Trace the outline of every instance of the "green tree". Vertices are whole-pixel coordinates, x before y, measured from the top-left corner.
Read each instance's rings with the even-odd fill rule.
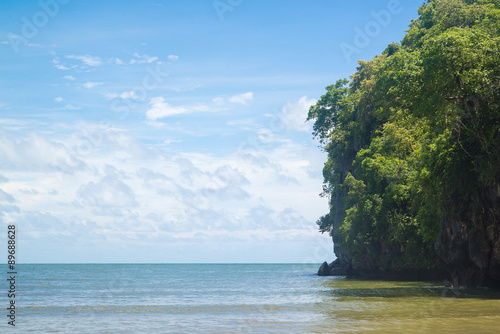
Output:
[[[320,231],[332,233],[337,255],[357,268],[435,268],[439,257],[451,267],[458,266],[456,257],[450,255],[453,247],[470,247],[487,238],[483,243],[494,249],[492,235],[484,236],[492,221],[500,221],[500,215],[494,193],[500,184],[500,0],[430,0],[419,9],[419,18],[413,21],[401,44],[393,43],[380,55],[369,61],[360,61],[355,74],[327,87],[327,91],[309,111],[308,120],[314,120],[313,135],[318,138],[328,156],[323,172],[324,178],[323,195],[330,196],[330,212],[318,220]],[[459,265],[483,267],[485,262],[470,254]],[[462,243],[449,233],[459,225]],[[500,273],[500,258],[495,265]]]

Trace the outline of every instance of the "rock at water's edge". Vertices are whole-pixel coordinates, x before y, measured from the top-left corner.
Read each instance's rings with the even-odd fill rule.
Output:
[[[350,271],[349,268],[350,268],[348,263],[345,263],[337,258],[336,260],[329,264],[325,261],[320,267],[318,271],[318,276],[344,276],[349,275]]]
[[[329,267],[327,262],[325,261],[320,267],[317,274],[319,276],[329,276]]]

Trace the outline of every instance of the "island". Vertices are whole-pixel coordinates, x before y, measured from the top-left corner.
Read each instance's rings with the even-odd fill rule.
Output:
[[[313,121],[313,133],[329,156],[323,170],[324,182],[322,195],[329,198],[330,211],[317,221],[321,232],[328,232],[332,236],[336,260],[330,264],[322,264],[319,275],[348,275],[356,277],[396,279],[448,279],[453,286],[485,287],[500,288],[500,2],[496,0],[429,0],[418,9],[419,17],[411,22],[401,43],[391,43],[382,53],[367,61],[360,60],[355,74],[327,87],[326,92],[309,111],[308,120]]]

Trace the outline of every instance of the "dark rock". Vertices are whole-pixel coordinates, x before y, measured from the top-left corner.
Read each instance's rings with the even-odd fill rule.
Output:
[[[329,276],[328,263],[325,261],[320,267],[317,274],[319,276]]]
[[[332,262],[329,266],[329,271],[330,275],[335,276],[345,276],[350,275],[351,270],[350,269],[350,265],[349,263],[338,258],[336,260]]]
[[[500,288],[500,209],[500,194],[498,190],[500,183],[486,188],[481,189],[471,201],[456,211],[448,212],[446,216],[442,221],[442,227],[436,245],[437,252],[451,276],[451,280],[454,286],[483,286],[495,288]]]
[[[339,275],[335,273],[336,269],[338,265],[338,259],[334,261],[328,265],[328,273],[331,275]]]
[[[332,270],[330,272],[331,276],[347,276],[347,272],[341,268],[332,268]]]
[[[318,276],[345,276],[349,275],[351,271],[350,268],[350,264],[337,258],[336,260],[329,264],[325,261],[320,267],[318,271]]]

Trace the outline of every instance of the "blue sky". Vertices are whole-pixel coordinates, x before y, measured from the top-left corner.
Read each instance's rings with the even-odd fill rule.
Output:
[[[411,19],[416,18],[420,1],[405,0],[339,1],[255,1],[243,0],[189,1],[84,1],[69,0],[9,1],[0,2],[0,218],[3,224],[18,224],[19,260],[26,263],[87,262],[318,262],[334,260],[330,238],[317,232],[316,220],[328,211],[327,199],[319,197],[322,187],[322,166],[326,158],[311,135],[311,124],[304,123],[308,108],[325,92],[324,87],[355,72],[357,59],[370,59],[392,42],[401,40]],[[5,241],[7,228],[0,238]]]

